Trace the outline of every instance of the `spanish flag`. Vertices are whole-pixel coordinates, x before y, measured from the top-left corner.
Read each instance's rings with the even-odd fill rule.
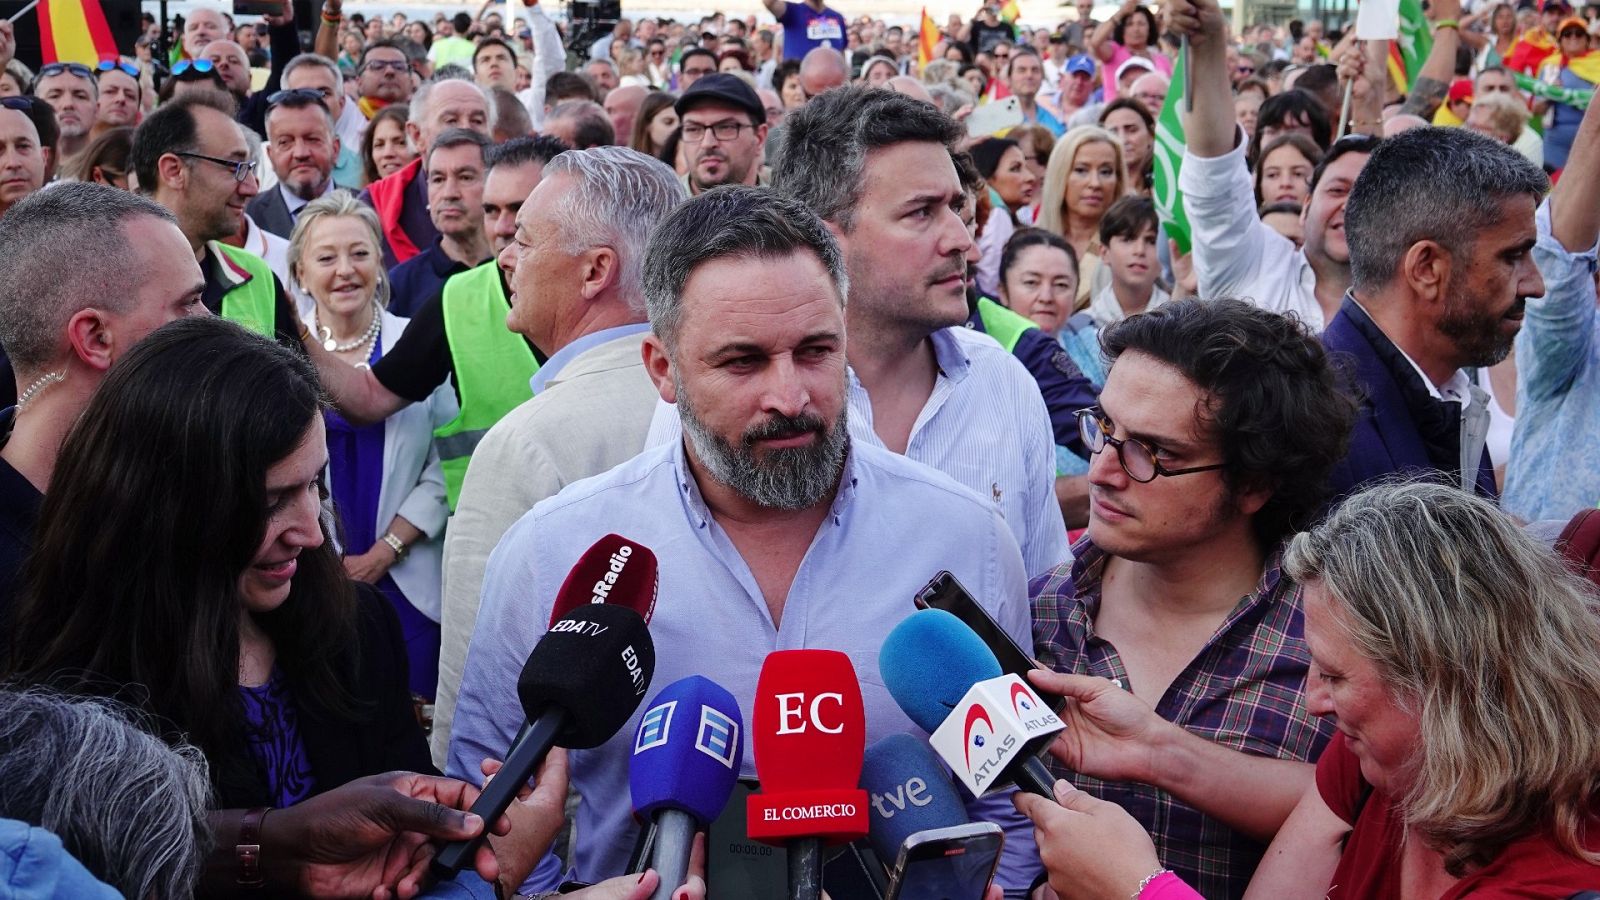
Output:
[[[941,38],[941,33],[937,25],[923,7],[921,18],[921,23],[918,41],[918,71],[920,72],[934,57],[935,50]]]
[[[105,59],[116,59],[119,55],[101,4],[102,0],[41,0],[37,10],[40,26],[42,59],[44,63],[61,62],[75,62],[92,66]]]
[[[1016,0],[1007,0],[999,12],[999,18],[1008,24],[1014,24],[1021,16],[1021,10]]]

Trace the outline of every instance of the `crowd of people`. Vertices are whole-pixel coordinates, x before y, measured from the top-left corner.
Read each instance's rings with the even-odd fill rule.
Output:
[[[627,792],[635,723],[594,749],[554,752],[498,822],[467,812],[524,724],[518,679],[575,561],[608,532],[651,546],[659,558],[655,684],[714,677],[749,711],[766,654],[801,647],[847,652],[861,681],[868,739],[917,730],[878,677],[879,648],[930,577],[947,570],[1036,662],[1035,686],[1068,699],[1049,756],[1056,794],[968,797],[968,813],[1006,832],[992,897],[1569,897],[1600,886],[1600,578],[1600,273],[1600,8],[1430,0],[1427,52],[1408,73],[1387,45],[1312,21],[1232,30],[1215,0],[1127,1],[1102,21],[1087,0],[1049,27],[1021,26],[997,3],[922,29],[845,16],[819,0],[765,0],[766,13],[557,23],[544,8],[365,17],[323,0],[312,23],[280,10],[249,22],[203,4],[146,30],[125,57],[29,68],[15,59],[17,24],[0,22],[0,785],[0,896],[170,898],[241,895],[651,898],[660,879],[629,861],[638,830]],[[426,873],[438,844],[490,833],[466,873],[435,884]],[[720,848],[700,843],[676,898],[715,897]]]

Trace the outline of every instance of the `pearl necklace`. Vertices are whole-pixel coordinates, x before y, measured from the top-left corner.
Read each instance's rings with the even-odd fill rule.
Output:
[[[320,321],[320,310],[317,314],[318,329],[323,339],[322,343],[325,350],[337,353],[346,352],[370,345],[378,335],[381,329],[381,309],[375,299],[373,305],[373,315],[368,327],[362,335],[347,343],[341,344],[332,337],[332,331],[330,327],[322,325]]]

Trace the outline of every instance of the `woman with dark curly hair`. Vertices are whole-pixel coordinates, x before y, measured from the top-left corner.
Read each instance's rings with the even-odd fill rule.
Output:
[[[1114,74],[1129,58],[1140,57],[1148,61],[1160,72],[1170,78],[1173,68],[1171,59],[1156,48],[1160,37],[1159,26],[1154,14],[1137,0],[1126,0],[1114,15],[1096,27],[1088,42],[1088,51],[1100,60],[1104,75],[1104,96],[1107,101],[1118,97],[1118,87]]]

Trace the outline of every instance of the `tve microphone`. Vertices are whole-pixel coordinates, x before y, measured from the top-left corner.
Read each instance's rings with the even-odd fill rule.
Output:
[[[648,630],[639,614],[621,605],[585,605],[554,623],[532,650],[519,676],[518,693],[528,721],[509,750],[499,773],[487,782],[471,810],[489,824],[500,817],[554,745],[575,749],[589,749],[604,743],[624,725],[643,700],[654,672],[655,652]],[[435,875],[443,880],[468,865],[484,837],[448,843],[431,863]]]
[[[599,539],[581,555],[560,587],[554,601],[550,621],[551,625],[583,605],[607,603],[631,608],[649,623],[657,599],[658,566],[655,554],[643,545],[613,533]]]
[[[930,734],[930,743],[973,795],[981,795],[1013,782],[1022,789],[1053,799],[1053,778],[1038,756],[1064,724],[1018,675],[1002,675],[998,660],[975,633],[951,613],[929,609],[913,613],[891,631],[880,650],[880,672],[890,693],[910,719]],[[927,660],[938,660],[938,666],[927,665]]]
[[[966,824],[969,818],[961,797],[946,773],[946,769],[926,742],[904,732],[884,737],[866,749],[860,786],[868,792],[870,808],[868,841],[885,868],[892,868],[906,839],[916,832]]]
[[[858,787],[865,743],[864,707],[857,678],[847,654],[829,650],[784,650],[768,654],[758,680],[753,715],[752,743],[762,792],[748,797],[748,834],[753,840],[788,846],[790,900],[816,900],[821,893],[822,843],[845,843],[867,833],[867,795]]]
[[[654,822],[656,832],[649,863],[662,879],[651,900],[667,900],[686,882],[694,835],[721,814],[737,781],[743,760],[743,721],[736,699],[726,690],[707,678],[695,675],[671,683],[654,698],[638,725],[628,774],[635,816]]]

